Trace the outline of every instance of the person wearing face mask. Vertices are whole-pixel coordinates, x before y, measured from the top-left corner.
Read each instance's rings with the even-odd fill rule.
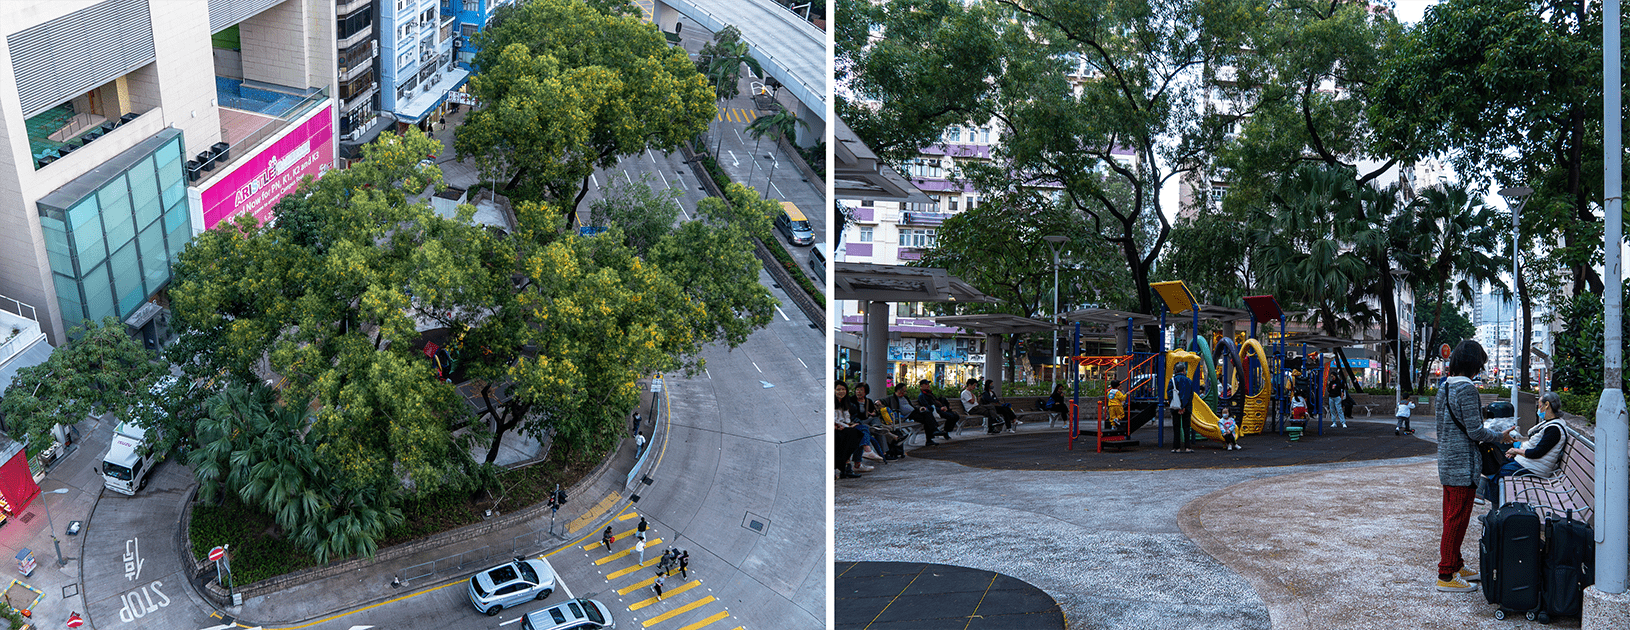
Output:
[[[1558,469],[1568,434],[1561,416],[1562,406],[1560,396],[1555,392],[1547,392],[1537,403],[1538,422],[1527,434],[1524,440],[1514,428],[1510,435],[1521,440],[1521,444],[1508,449],[1504,454],[1509,460],[1492,478],[1492,482],[1487,485],[1490,501],[1499,504],[1500,478],[1511,476],[1549,476]]]

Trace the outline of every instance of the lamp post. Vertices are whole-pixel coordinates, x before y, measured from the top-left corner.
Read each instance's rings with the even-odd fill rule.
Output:
[[[66,562],[60,549],[60,541],[55,534],[54,521],[52,518],[49,506],[49,502],[42,496],[41,501],[47,513],[50,536],[54,544],[58,567],[66,566]],[[64,494],[68,492],[69,488],[62,488],[54,490],[41,492],[41,494]]]
[[[1626,525],[1630,520],[1630,489],[1625,484],[1608,481],[1624,479],[1630,466],[1626,453],[1630,435],[1630,424],[1627,420],[1623,386],[1622,317],[1623,285],[1621,250],[1623,240],[1622,105],[1621,16],[1619,0],[1607,0],[1603,5],[1603,100],[1604,122],[1603,144],[1604,194],[1604,310],[1603,387],[1596,412],[1596,449],[1601,455],[1595,459],[1596,503],[1596,588],[1602,593],[1618,595],[1627,591],[1627,547],[1630,543]],[[1587,590],[1584,614],[1591,615],[1593,608],[1610,612],[1615,609]]]
[[[1511,337],[1512,364],[1511,368],[1513,381],[1510,390],[1510,400],[1515,418],[1518,407],[1518,389],[1528,377],[1522,372],[1517,354],[1519,346],[1526,350],[1528,340],[1523,340],[1520,346],[1517,337],[1520,326],[1517,302],[1520,298],[1518,280],[1520,252],[1519,247],[1520,213],[1533,192],[1531,188],[1519,186],[1505,188],[1498,192],[1504,198],[1511,209],[1513,233],[1512,291],[1510,293],[1512,300],[1512,319],[1513,327]]]
[[[1052,312],[1053,334],[1052,345],[1050,354],[1053,360],[1054,368],[1050,370],[1051,376],[1049,392],[1049,397],[1056,388],[1057,367],[1059,363],[1058,358],[1058,326],[1062,323],[1058,321],[1059,284],[1058,273],[1059,265],[1058,246],[1067,241],[1066,237],[1059,235],[1051,235],[1043,237],[1052,252],[1054,273],[1053,308]]]
[[[1395,380],[1395,409],[1403,403],[1401,395],[1403,378],[1402,370],[1404,358],[1404,348],[1402,344],[1403,320],[1402,288],[1404,280],[1408,275],[1408,271],[1399,267],[1390,270],[1391,275],[1395,278],[1395,293],[1397,297],[1397,303],[1395,307],[1397,318],[1396,348],[1397,358]]]

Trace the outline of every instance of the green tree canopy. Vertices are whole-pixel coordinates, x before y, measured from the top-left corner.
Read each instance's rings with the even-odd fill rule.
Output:
[[[682,49],[670,48],[654,26],[629,13],[603,13],[578,0],[539,0],[519,7],[476,36],[476,63],[484,72],[471,79],[471,89],[483,107],[472,112],[460,128],[454,145],[460,158],[475,157],[488,177],[509,182],[504,187],[512,197],[550,202],[555,210],[570,216],[586,193],[593,170],[614,167],[621,158],[648,150],[671,151],[703,131],[716,114],[712,91]]]
[[[52,428],[59,424],[73,425],[89,416],[113,412],[120,421],[138,420],[137,413],[145,405],[157,404],[159,398],[149,392],[168,371],[140,341],[130,336],[121,322],[111,316],[98,323],[88,321],[70,331],[70,341],[55,350],[44,363],[20,369],[0,400],[0,416],[4,416],[9,432],[20,441],[25,438],[35,444],[50,444]],[[143,416],[138,423],[149,427],[153,418]]]

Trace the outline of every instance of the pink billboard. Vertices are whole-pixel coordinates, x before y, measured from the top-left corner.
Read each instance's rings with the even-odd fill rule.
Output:
[[[318,177],[332,165],[334,158],[334,145],[332,103],[259,153],[239,162],[235,170],[219,180],[201,194],[205,230],[211,228],[239,213],[249,213],[262,224],[271,218],[272,209],[281,198],[295,189],[307,174]]]

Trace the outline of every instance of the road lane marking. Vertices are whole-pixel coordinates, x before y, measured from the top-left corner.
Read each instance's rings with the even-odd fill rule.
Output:
[[[556,581],[565,592],[568,600],[576,599],[569,587],[564,581]]]
[[[599,517],[609,511],[620,499],[619,494],[613,491],[587,512],[567,525],[567,533],[575,534],[589,524],[599,519]]]
[[[712,596],[708,596],[701,599],[642,622],[643,626],[647,628],[705,605],[717,600]]]
[[[628,548],[619,552],[615,552],[594,561],[594,565],[601,565],[636,552],[632,545]],[[659,538],[654,538],[646,542],[647,551],[650,551],[656,545],[663,540]]]
[[[722,611],[700,621],[683,627],[679,630],[697,630],[718,621],[729,617],[728,611]],[[735,630],[744,630],[739,627]]]
[[[591,181],[593,184],[594,188],[599,188],[600,184],[599,186],[597,179],[593,173],[591,173]]]
[[[691,589],[698,585],[701,581],[695,580],[679,586],[665,592],[663,597],[670,597]],[[654,596],[631,605],[627,608],[631,611],[636,610],[658,603],[658,598]]]
[[[782,316],[785,321],[790,321],[790,319],[780,307],[775,307],[775,310]]]
[[[659,563],[661,557],[655,557],[643,563],[632,566],[610,573],[605,576],[607,581],[609,581],[624,576],[644,568],[652,567]]]
[[[630,520],[639,516],[640,515],[636,512],[629,511],[617,517],[616,521],[621,521]]]
[[[638,589],[651,586],[654,582],[656,576],[654,575],[646,579],[616,591],[619,596],[624,596]]]
[[[807,369],[808,368],[807,363],[806,363],[800,358],[798,358],[798,359],[803,366]]]
[[[756,362],[750,361],[754,366],[756,370],[758,370],[762,374],[763,370],[757,366]]]
[[[625,175],[625,178],[631,185],[635,183],[628,171],[624,170],[626,171],[623,171]]]
[[[526,618],[524,614],[511,620],[498,623],[499,627],[506,626],[512,624],[517,623]]]

